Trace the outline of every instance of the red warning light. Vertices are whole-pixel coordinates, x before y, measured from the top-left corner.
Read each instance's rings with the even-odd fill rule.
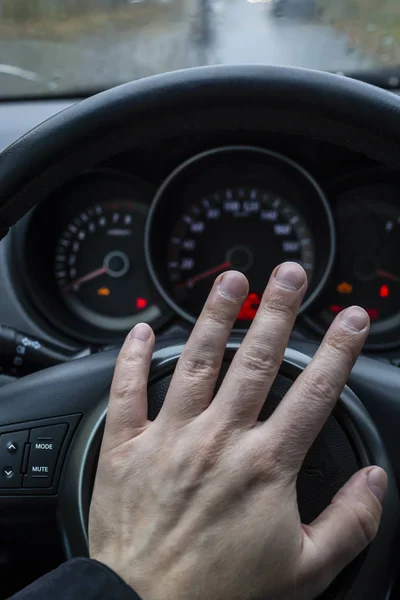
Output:
[[[390,293],[388,285],[384,284],[380,286],[379,294],[381,298],[385,298],[389,296]]]
[[[254,319],[261,302],[261,298],[258,294],[254,293],[250,293],[246,299],[238,316],[238,320],[252,320]]]
[[[344,306],[338,305],[330,305],[329,309],[332,313],[337,314],[344,310]]]
[[[136,303],[136,309],[138,310],[142,310],[146,308],[148,303],[148,301],[144,298],[137,298]]]
[[[375,321],[378,320],[379,316],[379,311],[376,309],[366,309],[366,311],[369,316],[371,321]]]

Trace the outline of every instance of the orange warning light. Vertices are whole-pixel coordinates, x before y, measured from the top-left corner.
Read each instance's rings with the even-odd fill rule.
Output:
[[[97,289],[97,295],[102,296],[109,296],[110,294],[110,289],[105,287],[104,287]]]
[[[384,284],[380,286],[380,289],[379,294],[381,298],[385,298],[389,296],[390,293],[388,285]]]
[[[343,294],[348,294],[352,293],[353,289],[353,286],[347,282],[342,282],[336,288],[338,293]]]

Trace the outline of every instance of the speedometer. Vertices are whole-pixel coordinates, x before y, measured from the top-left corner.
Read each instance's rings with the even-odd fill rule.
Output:
[[[146,238],[147,257],[153,278],[160,292],[173,308],[192,323],[199,314],[216,275],[224,270],[235,269],[244,273],[250,282],[250,293],[240,313],[236,327],[242,329],[247,327],[255,316],[266,283],[271,272],[277,264],[289,260],[299,262],[307,272],[310,287],[304,305],[309,304],[321,290],[332,264],[334,240],[332,220],[326,200],[321,190],[310,176],[293,162],[279,155],[255,148],[234,147],[205,153],[189,161],[177,169],[161,187],[150,214]],[[318,243],[319,253],[315,250]]]
[[[314,239],[309,227],[298,210],[285,199],[265,188],[241,186],[219,190],[201,198],[199,202],[190,205],[177,222],[168,241],[167,252],[168,278],[175,298],[191,315],[199,313],[213,277],[224,270],[235,269],[245,273],[251,283],[251,295],[239,315],[239,320],[245,322],[252,319],[260,301],[266,275],[280,262],[291,260],[301,263],[306,270],[309,281],[313,278],[315,259]]]

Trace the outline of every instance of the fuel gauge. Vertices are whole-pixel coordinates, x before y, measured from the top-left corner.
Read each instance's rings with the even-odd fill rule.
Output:
[[[388,202],[366,201],[362,191],[356,195],[354,191],[343,195],[336,211],[337,231],[337,256],[330,281],[319,302],[319,310],[312,318],[312,323],[324,333],[338,313],[354,304],[362,306],[369,314],[371,322],[371,329],[367,344],[371,347],[378,345],[391,345],[400,343],[400,207]]]

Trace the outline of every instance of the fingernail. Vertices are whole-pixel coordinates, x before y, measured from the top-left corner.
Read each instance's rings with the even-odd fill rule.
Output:
[[[347,329],[355,332],[359,332],[363,330],[368,326],[369,322],[369,318],[367,313],[360,307],[355,306],[347,309],[340,313],[340,319],[341,325]]]
[[[141,323],[139,324],[138,324],[131,330],[130,335],[131,339],[140,340],[138,341],[145,342],[149,341],[152,333],[152,331],[151,327],[145,323]]]
[[[306,281],[306,276],[305,272],[302,267],[298,264],[293,262],[286,262],[279,266],[275,274],[275,280],[278,285],[283,288],[293,291],[297,291],[301,289],[304,285]]]
[[[225,273],[220,281],[219,286],[219,293],[223,296],[231,300],[238,300],[243,298],[246,296],[248,288],[247,285],[247,281],[243,274],[235,271],[230,271]]]
[[[378,500],[381,504],[383,502],[386,491],[387,485],[387,477],[385,471],[379,467],[375,467],[370,471],[368,472],[367,479],[367,483],[368,487]]]

